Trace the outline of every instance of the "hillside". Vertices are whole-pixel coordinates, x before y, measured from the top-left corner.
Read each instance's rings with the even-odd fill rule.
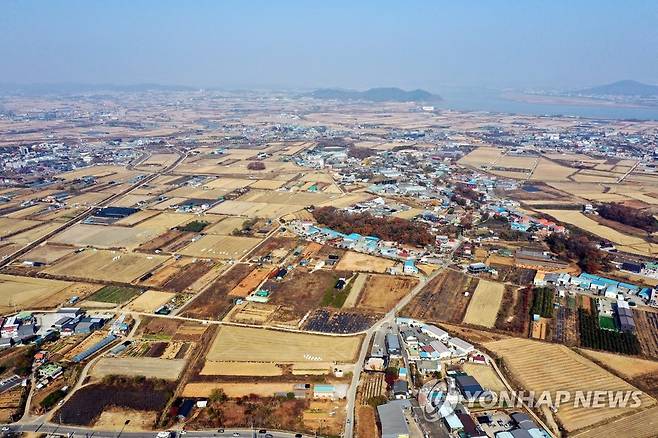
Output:
[[[658,86],[646,84],[631,80],[623,80],[612,83],[578,91],[578,94],[596,96],[639,96],[643,97],[658,96]]]
[[[364,91],[337,89],[320,89],[308,94],[308,96],[319,99],[352,100],[362,100],[376,102],[433,102],[440,101],[441,97],[424,90],[419,89],[408,91],[397,88],[392,87],[388,88],[372,88]]]

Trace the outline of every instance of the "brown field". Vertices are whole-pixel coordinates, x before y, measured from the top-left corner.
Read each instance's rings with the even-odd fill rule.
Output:
[[[348,271],[358,271],[380,273],[386,273],[388,268],[393,267],[396,263],[395,261],[352,251],[347,251],[336,266],[336,269]]]
[[[243,223],[247,220],[243,217],[226,217],[215,224],[206,228],[204,232],[208,234],[231,235],[232,232],[237,229],[242,229]]]
[[[353,275],[349,272],[320,270],[313,272],[308,272],[297,269],[288,273],[282,281],[271,279],[264,283],[263,288],[272,292],[270,304],[286,306],[291,309],[292,314],[290,319],[300,319],[310,310],[317,308],[320,304],[326,291],[333,288],[333,286],[339,277],[349,278]]]
[[[325,361],[346,362],[352,362],[355,358],[361,342],[361,337],[340,337],[302,334],[261,329],[227,326],[220,329],[207,355],[207,359],[213,361],[241,361],[274,362],[280,363]]]
[[[41,303],[48,300],[52,296],[64,291],[74,284],[70,282],[28,277],[22,277],[0,274],[0,307],[1,313],[6,313],[15,309],[23,309],[37,307],[41,307]]]
[[[358,406],[356,414],[356,438],[366,438],[373,437],[378,435],[375,410],[372,406],[367,405],[363,406]]]
[[[156,237],[158,233],[152,229],[129,228],[125,227],[108,225],[97,225],[77,224],[58,234],[49,241],[55,243],[79,246],[91,246],[99,248],[124,248],[133,249],[146,242]]]
[[[75,248],[64,246],[60,246],[52,244],[42,244],[28,252],[19,259],[22,260],[38,261],[43,263],[50,264],[67,255],[72,253]]]
[[[245,297],[251,293],[263,280],[265,280],[272,271],[272,268],[258,268],[254,270],[239,282],[238,285],[231,290],[228,295],[236,297]]]
[[[358,308],[377,312],[387,312],[391,309],[419,283],[418,279],[412,277],[377,275],[368,275],[366,282],[357,305]]]
[[[487,365],[466,362],[462,366],[463,371],[472,376],[481,384],[484,389],[496,392],[505,391],[507,389],[492,367]]]
[[[155,426],[159,413],[155,411],[141,411],[129,409],[111,407],[103,411],[94,423],[94,427],[100,430],[118,430],[123,429],[127,432],[150,431]],[[126,418],[130,418],[130,423],[125,425]]]
[[[176,213],[164,212],[138,223],[134,227],[138,229],[153,230],[160,233],[192,220],[196,219],[196,215],[185,213]],[[184,201],[182,198],[180,202]]]
[[[233,322],[263,325],[270,321],[278,309],[278,306],[260,303],[246,302],[238,304],[231,309],[224,319],[224,320]]]
[[[19,219],[12,219],[4,217],[0,217],[0,238],[4,238],[11,235],[19,233],[23,231],[37,226],[43,223],[38,221]]]
[[[232,298],[227,295],[238,283],[255,268],[247,264],[235,264],[209,286],[185,307],[182,314],[189,317],[219,319],[223,318],[227,311],[232,307],[233,303]]]
[[[208,260],[196,260],[183,266],[175,273],[164,282],[163,287],[177,292],[190,291],[194,290],[193,285],[211,271],[215,266],[215,262]]]
[[[503,297],[505,285],[501,283],[484,280],[480,280],[474,292],[467,309],[464,317],[463,322],[467,324],[479,325],[490,328],[495,326],[497,316]]]
[[[634,391],[634,387],[566,347],[561,345],[533,341],[525,339],[515,338],[488,343],[483,346],[502,358],[508,375],[516,381],[518,386],[530,391],[585,391]],[[627,415],[635,410],[629,407],[604,407],[595,409],[576,407],[569,402],[560,407],[556,417],[565,429],[570,432],[593,426],[603,421],[622,415]],[[642,393],[641,400],[644,408],[654,405],[657,401]]]
[[[529,180],[538,181],[567,181],[569,176],[576,172],[577,169],[564,166],[544,158],[539,160],[539,161],[537,166],[531,176]]]
[[[85,251],[65,257],[52,266],[47,268],[45,272],[58,276],[121,282],[128,283],[153,270],[168,258],[164,256],[150,255],[91,249],[86,249]]]
[[[275,364],[273,363],[251,362],[237,362],[215,361],[206,361],[200,375],[234,376],[277,376],[282,375],[283,369]]]
[[[578,349],[578,352],[589,359],[600,364],[605,368],[612,370],[615,373],[627,379],[631,379],[641,375],[658,372],[658,361],[647,360],[634,357],[592,350]]]
[[[636,325],[636,334],[643,354],[653,358],[658,358],[658,313],[634,309],[633,314]]]
[[[176,294],[174,293],[148,290],[137,297],[127,305],[127,309],[139,312],[154,312],[156,309],[170,301]]]
[[[159,211],[149,210],[141,210],[127,217],[121,219],[114,223],[115,225],[128,226],[132,226],[155,216],[159,214]],[[112,205],[117,205],[116,203]]]
[[[497,162],[503,155],[503,150],[498,148],[484,147],[478,147],[471,152],[460,159],[458,164],[466,165],[478,168],[484,168],[489,167]]]
[[[223,202],[209,210],[211,214],[236,215],[251,218],[261,217],[262,218],[274,219],[299,210],[303,207],[297,205],[283,204],[278,204],[266,202],[248,202],[236,200],[231,200]]]
[[[10,237],[6,238],[10,242],[18,244],[22,246],[29,244],[36,240],[41,238],[52,232],[56,229],[61,225],[55,222],[48,223],[44,223],[37,226],[21,232]]]
[[[165,359],[146,357],[132,357],[110,358],[102,357],[93,367],[91,373],[92,377],[101,378],[111,375],[142,376],[149,378],[158,378],[168,380],[177,380],[185,365],[186,361],[182,359]]]
[[[421,291],[402,311],[404,315],[424,320],[436,320],[457,323],[461,323],[465,314],[473,292],[477,286],[478,279],[452,270],[446,270],[426,284]],[[468,297],[464,292],[469,292]]]
[[[278,392],[291,392],[294,384],[293,382],[263,382],[247,383],[197,382],[186,384],[181,395],[183,397],[209,397],[214,390],[221,388],[228,397],[233,398],[237,398],[254,394],[263,397],[271,397]]]
[[[529,328],[530,312],[530,308],[532,304],[532,292],[531,288],[520,288],[510,285],[506,285],[505,289],[497,317],[495,325],[497,329],[519,334],[527,335]]]
[[[621,437],[646,438],[655,438],[658,427],[658,407],[653,407],[637,413],[623,417],[590,429],[583,432],[574,434],[573,436],[579,438]]]
[[[209,234],[202,237],[198,240],[185,247],[180,254],[196,257],[203,257],[223,259],[225,260],[232,259],[239,259],[243,257],[260,242],[260,239],[247,237],[223,236]]]

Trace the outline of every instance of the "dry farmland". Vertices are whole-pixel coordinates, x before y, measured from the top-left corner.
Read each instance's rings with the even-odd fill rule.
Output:
[[[35,227],[43,223],[42,222],[29,220],[17,219],[12,219],[4,217],[0,217],[0,238],[4,238],[8,236],[16,234],[28,229]]]
[[[226,236],[212,235],[208,234],[195,241],[180,251],[181,254],[196,257],[214,258],[227,260],[230,259],[240,259],[259,243],[261,239],[246,237]]]
[[[339,337],[303,334],[252,328],[225,326],[220,329],[207,355],[207,360],[214,361],[275,362],[280,363],[325,361],[346,362],[350,363],[354,360],[361,342],[361,337]]]
[[[225,394],[230,398],[237,398],[254,394],[263,397],[272,397],[275,393],[280,392],[286,393],[292,391],[294,382],[263,382],[247,383],[245,382],[237,383],[196,382],[193,383],[188,383],[184,388],[182,392],[182,397],[209,397],[215,389],[223,389]]]
[[[128,304],[127,308],[130,310],[140,312],[153,312],[158,308],[170,301],[170,300],[177,295],[174,293],[149,290],[138,296],[138,297]]]
[[[498,356],[502,357],[508,375],[518,386],[530,391],[549,391],[553,393],[557,391],[630,391],[638,389],[593,363],[563,345],[552,344],[517,338],[486,343],[484,346]],[[627,407],[605,407],[594,409],[574,406],[574,404],[566,403],[561,406],[556,416],[564,428],[569,432],[589,427],[618,416],[631,413],[634,409]],[[640,397],[644,408],[655,405],[655,400],[643,393]]]
[[[91,373],[92,377],[101,378],[111,375],[142,376],[149,378],[157,378],[169,380],[177,380],[185,365],[186,361],[182,359],[166,359],[146,357],[133,357],[111,358],[103,357],[93,367]]]
[[[646,374],[658,372],[658,361],[654,361],[616,354],[599,351],[578,349],[579,353],[592,360],[611,370],[615,373],[627,379],[629,379]]]
[[[637,413],[623,417],[590,429],[581,433],[572,435],[577,438],[623,437],[644,438],[655,438],[658,427],[658,407],[653,407]]]
[[[68,289],[73,283],[65,281],[61,281],[37,278],[22,277],[0,274],[0,311],[4,313],[18,309],[40,307],[42,303],[48,301],[50,297]]]
[[[336,269],[348,271],[358,271],[378,273],[383,273],[387,272],[388,268],[393,267],[396,263],[395,261],[380,257],[373,256],[352,251],[347,251],[336,266]]]
[[[435,320],[456,323],[461,323],[464,316],[473,292],[477,287],[478,279],[453,270],[447,269],[427,283],[422,289],[402,311],[403,315],[423,320]]]
[[[33,249],[19,259],[22,260],[27,260],[36,261],[48,264],[50,264],[65,256],[74,252],[74,248],[67,246],[60,246],[52,244],[42,244]]]
[[[244,223],[246,219],[242,217],[226,217],[215,224],[208,227],[203,231],[207,234],[230,235],[234,230],[238,229],[238,230],[242,229]]]
[[[91,246],[99,248],[126,248],[133,249],[157,236],[157,232],[151,229],[131,228],[118,226],[77,224],[59,234],[50,240],[53,243],[65,244],[79,246]]]
[[[479,325],[490,328],[494,327],[499,308],[504,294],[505,285],[501,283],[484,280],[480,280],[473,294],[465,314],[463,322],[467,324]]]
[[[418,284],[419,280],[414,277],[393,276],[381,275],[368,275],[368,276],[357,305],[358,308],[375,312],[387,312],[391,309]]]
[[[116,251],[86,249],[85,251],[67,256],[45,270],[49,274],[57,276],[109,281],[128,283],[153,270],[165,261],[168,257],[153,255],[146,255]]]
[[[233,376],[278,376],[283,374],[283,368],[278,366],[274,363],[250,362],[237,362],[215,361],[206,361],[199,375]]]

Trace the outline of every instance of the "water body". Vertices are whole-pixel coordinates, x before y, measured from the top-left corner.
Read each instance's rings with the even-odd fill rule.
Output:
[[[439,94],[445,99],[436,106],[440,108],[464,111],[483,111],[497,113],[520,114],[542,116],[566,116],[599,119],[625,119],[658,120],[658,108],[637,108],[556,104],[534,103],[521,102],[504,98],[499,92],[487,91],[470,92],[460,91],[446,91]]]

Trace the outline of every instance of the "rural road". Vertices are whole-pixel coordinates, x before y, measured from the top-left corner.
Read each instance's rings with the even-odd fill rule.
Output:
[[[130,432],[105,431],[89,428],[68,426],[46,423],[32,423],[34,424],[12,425],[1,425],[10,429],[6,432],[36,432],[55,436],[82,437],[90,438],[94,437],[101,438],[117,438],[120,436],[127,438],[154,438],[158,435],[156,431]],[[183,434],[177,433],[177,437],[195,438],[216,437],[230,437],[237,436],[241,437],[262,438],[266,434],[261,434],[256,430],[241,428],[243,429],[226,429],[220,433],[218,429],[201,431],[187,431]],[[295,438],[296,432],[279,431],[267,431],[274,438]],[[304,437],[310,437],[313,435],[301,435]]]

